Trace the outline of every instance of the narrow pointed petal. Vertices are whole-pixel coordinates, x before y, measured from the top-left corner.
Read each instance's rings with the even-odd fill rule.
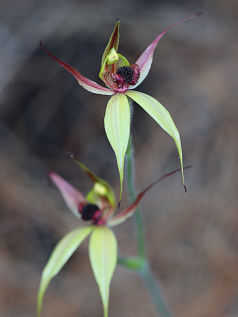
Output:
[[[182,149],[180,137],[179,133],[170,114],[165,107],[160,104],[157,100],[147,94],[135,91],[129,91],[128,90],[127,95],[143,108],[169,135],[174,139],[176,146],[178,150],[180,160],[182,176],[183,183],[184,185],[183,163]]]
[[[120,201],[122,194],[122,189],[124,173],[124,159],[128,144],[130,132],[130,108],[128,100],[125,94],[115,94],[109,101],[107,106],[104,120],[105,128],[106,133],[109,141],[115,153],[117,161],[119,171],[120,179]]]
[[[56,276],[72,255],[83,241],[92,231],[94,227],[92,226],[86,226],[88,227],[78,228],[70,232],[63,237],[56,246],[53,251],[43,271],[42,275],[39,289],[38,293],[37,310],[37,315],[40,316],[43,298],[46,290],[50,282],[54,276]]]
[[[122,223],[128,218],[132,216],[136,210],[141,200],[146,193],[154,186],[159,182],[168,177],[176,173],[181,171],[181,169],[177,169],[173,171],[163,175],[147,187],[141,192],[138,195],[135,201],[126,208],[111,219],[108,223],[109,226],[114,226],[118,225]],[[187,166],[183,169],[187,169],[192,167],[191,166]]]
[[[104,180],[99,177],[94,173],[86,166],[83,164],[78,160],[71,154],[70,155],[70,156],[74,161],[77,165],[79,165],[84,172],[85,172],[95,185],[91,192],[89,193],[94,193],[97,195],[102,196],[107,198],[114,208],[116,204],[115,201],[115,195],[113,190],[111,186]],[[96,203],[93,201],[92,201],[88,200],[92,203]]]
[[[194,15],[177,21],[172,24],[156,37],[155,39],[146,49],[141,55],[136,62],[140,69],[140,77],[136,85],[130,87],[130,89],[136,88],[136,87],[142,83],[142,82],[147,76],[151,67],[154,51],[157,45],[160,40],[166,33],[169,30],[178,24],[193,19],[202,14],[203,13],[199,13]]]
[[[71,73],[82,87],[88,91],[89,91],[96,94],[107,95],[113,95],[114,93],[112,90],[102,86],[91,80],[85,77],[78,71],[74,68],[66,63],[62,61],[56,57],[44,47],[42,43],[40,43],[45,52],[63,67],[70,73]]]
[[[104,310],[104,317],[108,317],[109,299],[110,283],[116,266],[117,260],[117,242],[114,234],[109,228],[102,226],[103,227],[98,226],[94,230],[91,236],[89,246],[89,252],[91,265],[99,288]]]
[[[117,20],[115,27],[111,35],[108,43],[105,49],[102,57],[102,61],[101,64],[103,65],[104,62],[107,56],[113,47],[117,53],[119,42],[119,28],[120,22],[121,21]]]
[[[80,219],[81,217],[78,211],[78,207],[80,203],[82,203],[86,202],[86,199],[84,195],[74,187],[66,181],[56,173],[50,171],[49,176],[51,179],[55,184],[59,190],[66,204],[76,217]]]

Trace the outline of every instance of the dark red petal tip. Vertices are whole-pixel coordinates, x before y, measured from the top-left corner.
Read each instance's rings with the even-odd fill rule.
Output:
[[[119,210],[121,203],[121,199],[118,203],[117,209],[118,208]]]
[[[183,185],[184,187],[185,193],[187,193],[187,188],[185,184]]]

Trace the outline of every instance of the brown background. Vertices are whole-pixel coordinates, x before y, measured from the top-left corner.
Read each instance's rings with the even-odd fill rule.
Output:
[[[185,164],[192,164],[193,168],[185,173],[189,194],[184,195],[180,176],[174,176],[160,184],[147,195],[142,204],[146,229],[148,255],[155,273],[160,280],[168,301],[177,317],[238,317],[238,274],[237,153],[237,126],[238,122],[237,101],[238,93],[237,56],[238,2],[234,0],[188,1],[137,1],[23,0],[19,1],[1,0],[0,5],[0,115],[0,315],[6,317],[29,317],[35,315],[36,298],[41,272],[55,243],[66,233],[79,225],[68,211],[55,187],[48,182],[47,171],[53,169],[86,193],[91,185],[88,179],[66,155],[66,151],[71,151],[98,174],[112,183],[117,193],[119,189],[118,177],[115,158],[106,138],[103,125],[104,110],[109,97],[93,95],[79,87],[74,79],[43,52],[39,46],[40,39],[59,57],[80,70],[86,76],[96,81],[102,54],[117,17],[121,18],[121,33],[120,52],[133,63],[145,48],[163,28],[178,19],[203,11],[204,15],[194,20],[178,26],[169,32],[158,45],[150,74],[138,90],[152,95],[168,108],[182,136]],[[49,288],[44,303],[42,316],[51,317],[102,316],[101,302],[88,260],[86,241]],[[172,141],[142,109],[135,105],[132,126],[136,154],[137,189],[141,190],[158,176],[179,166],[177,151]],[[137,275],[121,267],[117,267],[111,286],[110,316],[136,317],[156,316],[153,306]],[[126,254],[135,253],[134,227],[132,219],[116,229],[120,251]]]

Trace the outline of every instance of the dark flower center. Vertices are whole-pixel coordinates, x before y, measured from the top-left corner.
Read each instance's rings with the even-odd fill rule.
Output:
[[[125,66],[118,68],[117,72],[115,73],[121,76],[122,78],[123,76],[124,81],[129,84],[133,81],[134,71],[131,67]]]
[[[93,220],[94,217],[96,212],[99,210],[98,206],[93,204],[88,204],[83,206],[80,212],[82,216],[82,219],[85,221]]]

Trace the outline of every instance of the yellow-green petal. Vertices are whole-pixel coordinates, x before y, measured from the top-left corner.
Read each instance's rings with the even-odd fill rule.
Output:
[[[114,94],[110,99],[107,105],[104,121],[105,126],[105,130],[109,141],[115,153],[117,161],[119,171],[120,179],[120,200],[121,200],[123,180],[124,174],[124,159],[128,144],[130,132],[130,108],[128,100],[125,94]]]
[[[98,226],[94,230],[91,236],[89,246],[89,250],[90,260],[94,275],[98,285],[103,305],[104,313],[104,317],[108,316],[109,301],[110,283],[116,266],[117,260],[117,242],[114,234],[108,227],[102,226],[103,227]]]
[[[127,91],[127,95],[142,107],[160,126],[174,139],[176,146],[178,150],[181,166],[182,177],[183,183],[184,184],[183,161],[182,149],[180,137],[179,133],[170,114],[164,106],[155,99],[152,97],[144,93],[136,91]]]
[[[88,227],[78,228],[70,232],[63,237],[58,243],[54,249],[43,271],[41,279],[40,286],[38,291],[37,312],[38,317],[41,311],[42,303],[45,292],[49,284],[53,277],[57,275],[62,268],[71,256],[76,250],[86,237],[90,234],[94,227],[92,226],[86,226]]]

